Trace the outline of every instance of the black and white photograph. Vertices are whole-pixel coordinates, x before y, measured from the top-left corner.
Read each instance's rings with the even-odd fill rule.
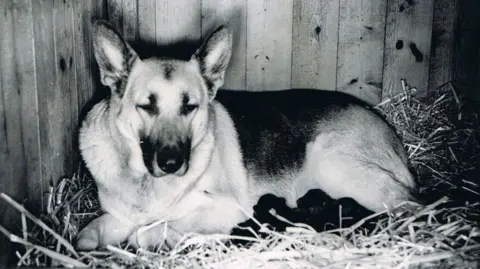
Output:
[[[0,0],[0,268],[228,269],[407,268],[437,269],[480,268],[480,0]]]

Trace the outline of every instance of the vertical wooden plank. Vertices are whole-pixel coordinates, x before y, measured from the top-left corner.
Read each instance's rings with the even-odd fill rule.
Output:
[[[26,187],[29,200],[35,204],[39,203],[42,193],[40,157],[38,110],[36,77],[35,68],[35,58],[32,6],[31,2],[27,0],[14,1],[13,12],[13,16],[15,21],[14,46],[13,54],[15,58],[15,64],[14,73],[15,85],[13,85],[19,95],[19,101],[17,111],[20,117],[20,122],[11,122],[20,126],[21,132],[17,134],[21,137],[22,141],[21,145],[25,160],[25,177],[27,184],[21,187]],[[12,159],[9,161],[20,161]],[[15,176],[18,172],[19,171],[15,171]],[[8,98],[6,101],[11,102]]]
[[[123,17],[123,2],[132,2],[132,0],[109,0],[105,3],[107,4],[107,8],[108,20],[116,29],[118,31],[123,34],[123,24],[124,26]]]
[[[293,0],[247,0],[247,75],[246,79],[247,89],[253,91],[284,89],[291,87],[292,49],[292,32]]]
[[[60,78],[62,86],[58,89],[61,90],[66,91],[63,101],[67,106],[65,111],[66,119],[64,126],[65,131],[64,138],[66,152],[63,175],[70,175],[75,172],[78,166],[79,158],[77,140],[77,130],[79,115],[79,107],[77,87],[77,71],[75,63],[76,63],[75,46],[74,5],[75,1],[66,1],[63,5],[65,10],[64,12],[65,16],[63,20],[65,27],[56,37],[57,37],[55,46],[57,50],[58,67],[61,72],[57,78]],[[64,58],[66,63],[68,58],[68,64],[65,65],[65,70],[62,69],[62,57]],[[62,28],[55,25],[57,29]]]
[[[2,38],[0,42],[0,58],[2,89],[2,116],[3,120],[2,129],[2,161],[1,175],[2,189],[21,199],[27,197],[39,202],[41,193],[41,173],[38,136],[39,128],[37,112],[38,108],[35,75],[35,54],[33,38],[32,4],[27,0],[21,1],[7,1],[2,3],[5,15],[1,25]]]
[[[42,166],[43,192],[48,189],[49,180],[53,178],[52,169],[61,168],[62,162],[56,167],[56,163],[50,163],[49,147],[50,139],[50,129],[48,123],[49,113],[48,113],[51,102],[50,98],[56,95],[56,82],[54,45],[53,18],[53,0],[47,0],[45,1],[32,1],[33,6],[34,34],[35,56],[36,81],[38,92],[38,103],[39,107],[38,112],[39,124],[41,127],[39,132]],[[45,197],[42,197],[42,201],[45,202]]]
[[[294,1],[293,22],[292,67],[292,87],[305,88],[318,88],[322,89],[335,90],[336,84],[337,51],[338,37],[338,26],[339,0],[305,0],[301,1]]]
[[[48,15],[39,18],[37,22],[40,26],[36,32],[36,48],[41,52],[37,61],[37,71],[48,65],[48,69],[42,71],[41,79],[46,78],[42,83],[46,84],[54,81],[53,87],[44,87],[39,95],[41,106],[39,111],[40,123],[42,130],[40,138],[42,149],[42,161],[44,168],[44,178],[54,182],[61,176],[71,174],[76,163],[74,153],[74,142],[78,120],[78,100],[75,63],[73,36],[74,30],[72,1],[61,1],[47,0],[42,2],[45,14],[53,11],[53,20],[47,19]]]
[[[223,88],[228,89],[237,89],[235,90],[245,89],[246,85],[246,59],[247,55],[246,50],[246,10],[247,0],[202,0],[202,38],[204,39],[213,30],[221,24],[226,24],[232,32],[233,38],[232,54],[229,66],[227,69],[225,76],[225,83]]]
[[[9,1],[0,2],[0,11],[3,16],[0,22],[0,145],[0,192],[4,192],[11,196],[18,201],[24,201],[28,199],[27,207],[37,211],[40,207],[40,198],[42,193],[39,138],[38,108],[35,75],[35,53],[33,39],[32,3],[28,0]],[[19,219],[18,213],[4,203],[0,203],[0,223],[10,229],[14,228]],[[3,236],[0,240],[0,259],[2,263],[6,261],[12,250],[11,246]]]
[[[138,2],[138,25],[139,39],[145,42],[155,43],[156,31],[156,25],[155,21],[156,17],[156,0],[142,0]]]
[[[138,2],[135,0],[109,0],[107,3],[107,7],[108,19],[113,25],[123,36],[127,41],[133,41],[137,40],[138,36]],[[155,20],[148,22],[151,24],[155,24]],[[144,11],[149,7],[145,7]]]
[[[179,0],[175,1],[157,1],[156,4],[155,23],[156,25],[155,34],[156,45],[167,45],[179,42],[191,42],[198,43],[201,37],[202,28],[201,27],[201,0]]]
[[[106,8],[107,10],[106,2],[108,1],[104,0],[89,0],[91,1],[91,5],[93,9],[93,12],[94,18],[98,19],[101,18],[106,18]]]
[[[56,60],[55,49],[54,6],[54,0],[49,0],[45,1],[34,1],[35,5],[35,40],[36,58],[37,82],[39,89],[38,100],[39,98],[39,122],[42,127],[40,130],[40,138],[43,173],[42,177],[48,181],[55,181],[63,172],[63,157],[64,152],[62,148],[63,144],[63,130],[61,114],[58,107],[63,106],[62,99],[63,91],[59,91],[57,79],[56,67],[58,63]]]
[[[122,5],[123,28],[123,35],[126,40],[130,41],[134,41],[138,39],[139,32],[138,31],[138,2],[135,0],[123,0]]]
[[[14,31],[13,5],[12,1],[0,1],[0,10],[3,17],[0,21],[0,60],[0,88],[1,92],[0,99],[0,125],[0,161],[2,165],[0,168],[0,191],[4,192],[18,199],[22,199],[26,198],[25,177],[24,173],[25,167],[25,163],[23,151],[19,149],[22,143],[21,136],[17,135],[21,132],[20,126],[16,124],[20,121],[20,116],[15,111],[18,103],[19,95],[16,89],[14,79],[15,71],[15,57],[13,52],[15,48],[14,37]],[[1,224],[9,228],[13,227],[18,221],[17,213],[10,207],[4,203],[0,203]],[[12,253],[11,249],[12,245],[3,235],[0,239],[0,257],[3,263],[7,263],[11,259]]]
[[[8,193],[18,192],[17,188],[10,183],[19,184],[21,183],[13,181],[8,179],[12,165],[8,162],[9,156],[9,152],[6,150],[9,146],[7,138],[7,109],[5,105],[6,101],[4,99],[5,91],[3,88],[3,72],[0,72],[0,161],[4,164],[0,169],[0,191]],[[11,16],[7,11],[7,6],[5,2],[0,2],[0,14],[4,14],[3,20],[0,20],[0,31],[4,34],[0,36],[0,66],[3,61],[2,56],[5,52],[5,45],[9,36],[9,32],[4,32],[4,30],[8,28],[12,29],[9,25]],[[10,262],[11,251],[8,250],[11,249],[12,245],[6,237],[2,236],[0,239],[0,267],[6,267]],[[0,204],[0,213],[2,217],[0,219],[0,224],[6,227],[12,226],[12,220],[15,212],[5,204]]]
[[[92,39],[92,23],[94,20],[99,18],[97,12],[98,7],[96,7],[92,1],[75,1],[73,4],[73,23],[74,27],[73,38],[73,49],[75,62],[73,64],[76,76],[76,86],[78,105],[78,110],[79,120],[86,111],[84,111],[85,104],[92,98],[96,85],[95,81],[93,77],[96,71],[91,69],[95,67]],[[76,144],[74,152],[78,152]],[[74,141],[77,141],[76,136]]]
[[[431,55],[429,75],[429,91],[434,90],[452,80],[453,76],[454,52],[455,36],[456,18],[457,14],[458,0],[436,0],[434,7],[434,15],[432,35]]]
[[[336,87],[340,88],[352,82],[367,83],[380,86],[378,88],[372,87],[367,89],[375,92],[366,92],[367,88],[349,87],[355,91],[349,93],[371,103],[379,103],[381,99],[381,87],[383,80],[383,64],[384,48],[385,28],[386,0],[380,0],[360,1],[356,0],[340,0],[339,22],[338,58],[337,65],[337,78]]]
[[[428,80],[430,57],[431,39],[433,16],[434,0],[413,0],[409,1],[401,0],[389,0],[387,6],[387,15],[385,45],[384,74],[383,81],[384,90],[382,98],[386,98],[402,91],[401,82],[401,78],[406,79],[407,84],[419,90],[418,95],[425,96],[428,88]]]

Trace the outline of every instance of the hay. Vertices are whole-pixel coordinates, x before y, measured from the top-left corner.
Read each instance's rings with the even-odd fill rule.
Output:
[[[419,100],[414,96],[415,90],[410,88],[402,81],[405,92],[384,101],[376,107],[394,126],[405,142],[412,168],[421,182],[421,197],[426,199],[427,206],[414,210],[409,214],[395,215],[390,212],[381,212],[368,217],[350,227],[317,233],[307,225],[291,223],[285,232],[277,232],[262,223],[260,231],[266,236],[254,238],[240,238],[229,235],[210,235],[188,234],[170,251],[150,251],[141,249],[134,252],[126,246],[109,246],[106,250],[77,253],[70,244],[84,225],[100,213],[94,184],[88,176],[76,177],[62,180],[49,191],[46,214],[37,218],[4,194],[0,197],[21,213],[22,228],[18,236],[0,226],[0,231],[12,241],[21,245],[17,252],[19,266],[45,266],[135,268],[478,268],[480,264],[480,232],[479,228],[480,210],[477,165],[480,154],[479,123],[476,112],[463,103],[449,83],[426,100]],[[248,247],[222,243],[222,239],[241,239],[249,242]],[[364,223],[370,223],[374,229],[365,229]]]

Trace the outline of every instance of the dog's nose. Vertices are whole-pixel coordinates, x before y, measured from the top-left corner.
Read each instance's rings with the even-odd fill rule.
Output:
[[[157,153],[157,162],[160,169],[164,172],[168,174],[171,174],[176,172],[180,169],[184,162],[184,155],[181,151],[177,150],[169,149],[163,150]]]
[[[169,174],[174,173],[179,170],[183,163],[183,160],[179,158],[171,158],[173,159],[168,159],[160,161],[158,163],[161,170]]]

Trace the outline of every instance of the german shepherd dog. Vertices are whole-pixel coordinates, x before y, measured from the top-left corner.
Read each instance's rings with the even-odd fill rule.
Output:
[[[393,207],[404,201],[415,201],[416,183],[408,168],[405,150],[399,138],[389,124],[368,105],[349,95],[332,91],[299,89],[267,92],[217,91],[223,84],[225,72],[231,55],[232,35],[224,25],[214,30],[188,61],[164,58],[140,59],[133,49],[108,22],[98,21],[93,24],[94,54],[99,67],[101,82],[111,89],[111,96],[95,105],[82,122],[79,137],[81,154],[98,187],[99,199],[105,213],[88,224],[79,234],[76,247],[86,250],[129,241],[133,246],[146,248],[175,244],[184,233],[229,233],[234,227],[252,216],[253,207],[261,196],[268,193],[285,198],[288,206],[295,207],[297,199],[312,189],[321,189],[333,198],[351,198],[366,208],[376,212]]]

